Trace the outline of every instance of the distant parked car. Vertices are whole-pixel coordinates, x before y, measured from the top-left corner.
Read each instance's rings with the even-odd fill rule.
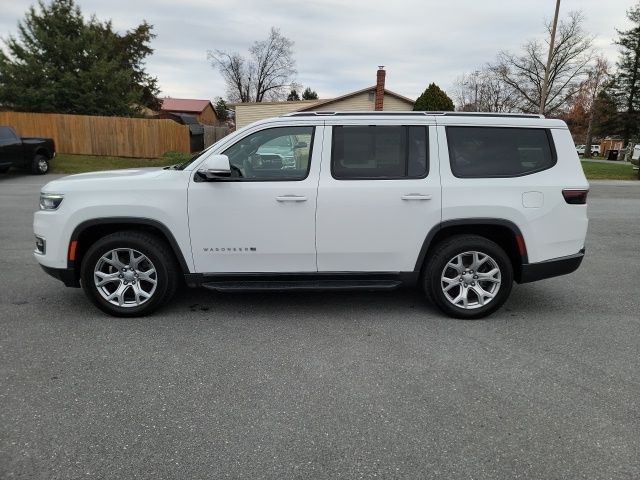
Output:
[[[592,145],[591,148],[591,155],[594,156],[599,156],[600,154],[600,146],[598,145]],[[576,145],[576,151],[580,156],[584,155],[584,154],[586,150],[586,145]]]
[[[299,140],[298,136],[294,135],[288,135],[276,138],[264,144],[257,150],[256,154],[262,159],[270,160],[278,159],[283,168],[296,168],[301,155],[297,154],[302,150],[305,157],[308,156],[308,146],[306,142]]]
[[[636,145],[635,144],[633,151],[631,159],[631,163],[636,166],[639,166],[640,160],[640,144]]]
[[[49,163],[55,156],[55,145],[53,139],[41,138],[22,138],[18,137],[13,128],[6,126],[0,126],[0,173],[4,173],[12,167],[23,168],[27,168],[34,174],[46,174],[49,169]]]

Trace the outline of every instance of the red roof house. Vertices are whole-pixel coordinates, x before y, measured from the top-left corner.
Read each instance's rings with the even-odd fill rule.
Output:
[[[209,100],[191,99],[165,98],[161,100],[161,112],[180,113],[190,114],[196,116],[199,122],[206,125],[219,125],[218,119],[212,104]]]

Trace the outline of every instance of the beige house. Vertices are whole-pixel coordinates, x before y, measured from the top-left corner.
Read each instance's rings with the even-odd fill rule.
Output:
[[[251,102],[245,103],[229,104],[230,108],[235,110],[235,118],[236,130],[249,124],[262,119],[279,116],[288,113],[304,109],[305,108],[317,104],[321,100],[307,100],[303,101],[269,102]]]
[[[407,111],[412,110],[415,101],[384,88],[386,71],[380,66],[377,73],[376,85],[331,99],[298,101],[239,103],[230,105],[235,111],[236,128],[241,128],[253,122],[263,119],[278,116],[296,111],[371,111],[375,110],[394,111]]]

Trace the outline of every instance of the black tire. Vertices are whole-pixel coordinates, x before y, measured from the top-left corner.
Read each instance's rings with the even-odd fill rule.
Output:
[[[444,240],[436,245],[427,260],[423,272],[423,287],[428,300],[449,316],[461,319],[476,319],[486,317],[501,307],[509,296],[513,282],[513,267],[511,261],[503,249],[496,243],[484,237],[476,235],[457,235]],[[465,295],[467,299],[471,298],[470,308],[456,305],[448,299],[447,295],[443,290],[445,269],[451,260],[464,253],[474,251],[489,256],[499,270],[500,283],[497,289],[494,281],[475,280],[473,274],[464,272],[470,272],[470,264],[464,267],[464,271],[460,272],[460,277],[468,278],[473,285],[462,282],[471,293]],[[478,294],[475,285],[477,281],[478,286],[490,290],[496,287],[495,296],[488,300]],[[451,287],[450,296],[456,296],[462,292],[463,288],[461,284],[457,284]],[[480,268],[487,269],[493,264],[486,260]],[[463,264],[471,260],[472,256],[462,256]],[[455,272],[452,268],[446,272]],[[447,273],[447,279],[453,274]]]
[[[2,166],[4,167],[0,167],[0,174],[2,174],[8,172],[11,167],[9,166]]]
[[[45,156],[40,154],[36,154],[33,159],[31,166],[31,172],[36,175],[41,175],[46,174],[49,170],[49,159]]]
[[[81,266],[81,283],[86,295],[101,310],[111,315],[121,317],[135,317],[144,316],[152,313],[172,298],[176,290],[179,271],[173,253],[163,240],[154,235],[143,232],[127,231],[113,233],[100,239],[90,247],[84,256]],[[114,293],[110,291],[106,292],[96,285],[94,272],[99,263],[103,266],[107,265],[101,260],[105,254],[116,249],[131,249],[147,257],[155,271],[155,288],[148,299],[138,305],[132,305],[130,296],[134,296],[134,303],[137,298],[132,284],[127,289],[127,293],[120,296],[125,300],[129,295],[128,306],[115,305],[106,299],[101,292]],[[123,287],[119,280],[113,280],[112,285],[103,288]],[[108,266],[113,273],[119,274],[118,268]],[[138,280],[138,288],[142,287],[144,280]],[[152,283],[144,283],[148,288]],[[121,263],[127,263],[125,258]],[[134,279],[131,283],[136,283]]]

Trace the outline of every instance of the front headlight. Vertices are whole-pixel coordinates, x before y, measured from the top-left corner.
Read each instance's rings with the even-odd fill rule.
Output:
[[[56,210],[60,205],[64,197],[62,194],[42,193],[40,195],[40,210]]]

